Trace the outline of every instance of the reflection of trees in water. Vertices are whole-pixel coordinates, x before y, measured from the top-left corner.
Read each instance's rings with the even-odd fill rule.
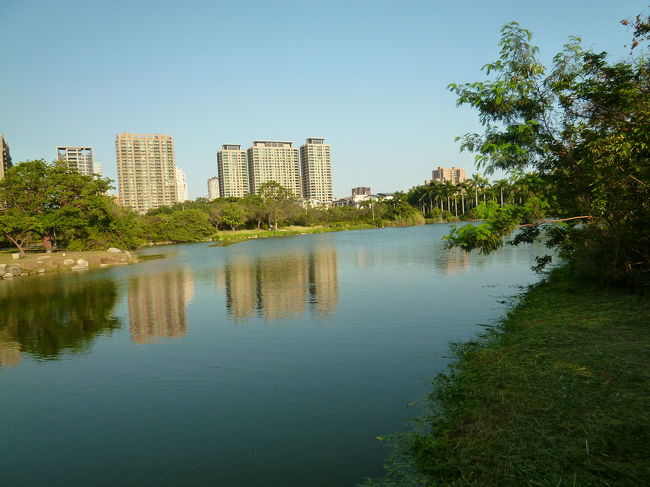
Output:
[[[114,281],[105,279],[95,280],[86,279],[82,276],[67,276],[57,280],[46,278],[31,278],[20,281],[4,282],[0,289],[0,363],[7,365],[18,362],[17,350],[29,353],[36,357],[46,359],[54,359],[65,352],[78,353],[88,349],[98,334],[119,328],[121,324],[117,318],[111,315],[117,299],[117,290]]]
[[[158,338],[166,338],[181,337],[185,335],[187,326],[186,311],[187,304],[192,300],[194,291],[194,282],[192,272],[186,269],[150,274],[139,274],[129,279],[128,292],[128,302],[131,337],[134,342],[143,343],[149,342]]]
[[[310,253],[301,249],[292,253],[268,254],[253,258],[247,255],[235,255],[228,258],[225,269],[226,299],[227,309],[234,319],[243,319],[252,316],[255,310],[266,319],[294,317],[302,315],[308,301],[313,312],[320,316],[326,316],[334,311],[338,297],[337,259],[335,250],[328,246],[319,246]]]

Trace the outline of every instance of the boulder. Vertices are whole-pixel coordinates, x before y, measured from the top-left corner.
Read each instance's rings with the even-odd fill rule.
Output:
[[[38,270],[38,274],[39,273],[41,274],[46,272],[46,269],[42,268]]]
[[[122,250],[112,247],[108,249],[107,252],[112,253],[120,253],[121,251]]]
[[[12,273],[13,275],[17,275],[23,272],[23,270],[21,266],[16,264],[12,265],[11,265],[6,269],[8,273]]]
[[[20,254],[17,253],[13,253],[12,255],[12,259],[14,260],[18,260],[20,258]]]
[[[76,265],[71,268],[72,271],[86,271],[88,270],[88,266]]]
[[[72,259],[65,259],[63,262],[64,265],[72,265],[74,264],[74,260]]]
[[[10,279],[14,277],[15,276],[11,273],[6,273],[2,276],[4,280],[5,279]]]
[[[87,260],[82,259],[78,259],[76,263],[77,266],[86,267],[88,267],[89,264]]]

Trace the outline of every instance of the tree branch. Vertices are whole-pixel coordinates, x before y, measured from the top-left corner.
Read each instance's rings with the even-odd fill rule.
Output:
[[[547,220],[545,220],[529,224],[519,225],[518,224],[517,228],[537,226],[542,224],[549,223],[561,222],[578,219],[590,219],[595,217],[587,215],[585,216],[578,216],[561,219]]]

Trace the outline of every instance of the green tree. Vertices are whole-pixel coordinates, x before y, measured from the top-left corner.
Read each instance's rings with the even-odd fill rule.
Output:
[[[650,148],[650,60],[643,58],[609,64],[605,54],[582,50],[578,38],[572,38],[563,51],[555,56],[550,70],[540,63],[537,48],[531,44],[532,33],[511,22],[502,29],[501,54],[498,60],[483,67],[489,79],[481,82],[450,85],[450,90],[458,95],[458,105],[469,105],[478,111],[485,132],[463,136],[461,148],[475,152],[477,163],[490,174],[497,169],[512,173],[523,173],[532,167],[547,184],[548,198],[561,225],[542,226],[543,204],[536,198],[516,207],[506,205],[491,212],[487,221],[478,228],[458,228],[448,237],[448,245],[491,250],[519,225],[525,225],[514,243],[533,240],[545,234],[550,245],[577,264],[583,259],[599,275],[614,279],[625,279],[647,275],[650,268],[650,236],[648,232],[650,217],[650,165],[648,159]]]
[[[221,218],[224,224],[229,225],[234,232],[238,227],[242,226],[245,222],[245,212],[243,207],[238,203],[230,202],[223,206],[223,212]]]
[[[269,229],[278,230],[278,223],[282,220],[296,214],[299,209],[296,204],[296,196],[288,189],[273,180],[260,185],[258,194],[261,199],[264,213],[269,225]]]
[[[0,181],[0,229],[8,240],[18,247],[19,252],[24,253],[23,244],[27,236],[35,235],[42,239],[44,248],[49,252],[56,234],[69,239],[91,227],[107,216],[106,209],[109,202],[106,193],[110,187],[110,180],[96,177],[82,175],[69,168],[63,163],[47,164],[42,160],[20,162],[8,170],[4,179]]]

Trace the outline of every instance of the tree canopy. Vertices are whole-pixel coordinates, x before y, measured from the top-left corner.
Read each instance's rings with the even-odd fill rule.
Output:
[[[541,204],[496,207],[481,225],[458,228],[448,236],[448,245],[490,251],[499,246],[505,237],[517,228],[523,228],[513,243],[528,242],[542,237],[564,257],[605,278],[625,281],[647,278],[650,267],[650,166],[647,161],[650,150],[650,61],[644,57],[611,63],[604,52],[598,53],[582,49],[579,38],[571,38],[549,68],[541,64],[537,47],[532,44],[532,34],[514,22],[505,25],[502,30],[500,59],[483,67],[488,79],[480,82],[449,85],[450,90],[458,96],[458,105],[468,105],[477,110],[484,132],[461,136],[461,149],[475,152],[477,164],[489,173],[500,170],[512,173],[535,170],[547,189],[547,207]],[[558,225],[544,224],[544,214],[552,214]]]
[[[46,164],[43,160],[34,160],[20,163],[9,169],[0,183],[0,232],[23,253],[23,245],[27,238],[34,235],[42,239],[44,246],[48,251],[57,235],[86,232],[91,227],[105,223],[110,202],[106,194],[110,186],[110,180],[80,174],[63,163]]]

